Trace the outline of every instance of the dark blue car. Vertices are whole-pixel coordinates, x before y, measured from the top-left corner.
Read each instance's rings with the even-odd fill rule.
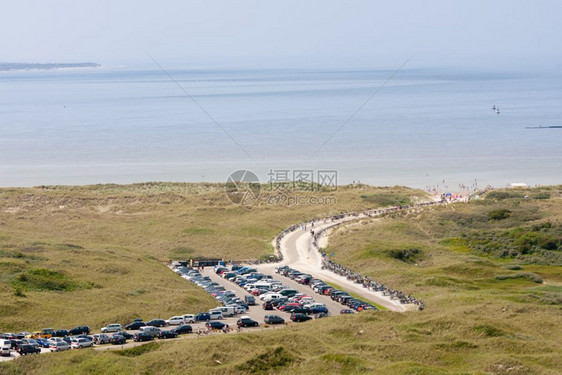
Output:
[[[328,309],[326,307],[322,307],[318,306],[320,307],[315,307],[311,308],[311,313],[314,314],[323,313],[327,314],[328,313]]]
[[[195,320],[198,321],[209,321],[210,319],[210,314],[205,312],[201,312],[203,313],[200,313],[195,316]]]
[[[50,340],[42,338],[38,338],[34,340],[40,345],[38,346],[40,346],[44,348],[49,348]]]

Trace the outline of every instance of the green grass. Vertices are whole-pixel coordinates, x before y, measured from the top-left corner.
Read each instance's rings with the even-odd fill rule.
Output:
[[[552,258],[526,259],[499,256],[493,251],[476,250],[469,242],[469,234],[532,233],[535,227],[548,234],[562,222],[561,187],[506,191],[507,195],[486,195],[483,200],[388,215],[383,219],[368,220],[333,231],[327,252],[335,251],[335,260],[388,285],[425,300],[426,310],[401,313],[382,311],[332,317],[272,330],[171,341],[128,352],[83,350],[22,358],[0,366],[1,374],[73,374],[77,373],[226,374],[380,373],[389,374],[558,374],[562,364],[562,266],[549,263]],[[139,316],[166,317],[168,311],[193,310],[208,303],[208,298],[172,274],[160,263],[177,254],[249,258],[265,255],[268,244],[279,229],[303,219],[370,205],[362,197],[381,193],[382,189],[362,187],[338,190],[338,207],[276,207],[240,208],[225,202],[217,185],[143,184],[124,187],[109,185],[82,188],[16,189],[0,193],[2,205],[0,235],[0,266],[0,325],[20,328],[24,322],[34,321],[33,329],[69,321],[84,321],[84,306],[92,322],[123,321]],[[71,291],[25,291],[26,297],[15,297],[11,277],[39,268],[54,270],[80,282],[92,282],[100,286]],[[388,249],[422,249],[414,263],[389,255]],[[488,212],[505,209],[512,213],[502,220],[490,220]],[[185,228],[210,228],[214,234],[184,233]],[[534,200],[533,196],[548,192],[549,198]],[[59,319],[60,306],[65,306],[64,319]],[[66,213],[56,207],[67,204]],[[541,226],[547,222],[553,223],[551,229]],[[107,306],[99,301],[119,302]],[[71,243],[81,248],[60,246]],[[16,310],[24,317],[13,316]],[[535,276],[544,281],[537,284]]]
[[[363,194],[383,193],[389,189],[361,186],[339,187],[337,191],[315,192],[309,194],[337,197],[337,205],[287,206],[266,204],[250,207],[235,206],[225,194],[223,184],[146,183],[129,185],[49,186],[26,188],[0,189],[0,315],[0,331],[31,331],[45,327],[68,328],[85,323],[95,329],[112,322],[125,324],[136,318],[167,318],[174,315],[204,311],[216,305],[216,301],[201,290],[173,274],[164,264],[172,260],[200,257],[221,257],[238,260],[266,258],[273,254],[271,240],[284,228],[302,220],[369,208],[371,204],[359,197]],[[425,194],[417,190],[394,187],[393,191],[416,200],[424,199]]]

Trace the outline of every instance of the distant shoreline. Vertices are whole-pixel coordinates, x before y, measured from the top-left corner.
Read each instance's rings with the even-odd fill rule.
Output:
[[[0,72],[9,71],[17,71],[40,70],[53,70],[75,68],[92,68],[101,67],[101,64],[90,62],[85,62],[81,63],[0,63]]]

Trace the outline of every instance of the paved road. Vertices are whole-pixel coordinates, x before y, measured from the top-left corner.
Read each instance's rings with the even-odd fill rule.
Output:
[[[344,290],[348,292],[352,292],[364,298],[377,303],[392,311],[396,311],[401,312],[417,308],[417,305],[403,305],[380,292],[376,292],[368,290],[344,277],[327,270],[322,270],[322,257],[313,244],[313,237],[309,230],[313,229],[317,232],[349,222],[366,218],[364,214],[359,216],[347,217],[339,220],[323,222],[317,222],[312,229],[309,223],[306,229],[298,229],[288,234],[282,238],[280,245],[283,256],[283,261],[275,264],[265,264],[258,267],[261,273],[271,274],[280,264],[286,264],[302,272],[308,273],[319,279],[339,285]],[[321,245],[325,245],[327,241],[327,234],[321,239]],[[315,294],[314,297],[319,296]]]

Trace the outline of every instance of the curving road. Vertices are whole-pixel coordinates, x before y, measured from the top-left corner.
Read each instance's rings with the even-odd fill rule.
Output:
[[[374,214],[359,213],[345,216],[342,218],[333,220],[329,218],[318,220],[313,224],[308,222],[304,228],[298,226],[293,231],[280,235],[279,249],[283,260],[278,263],[262,265],[258,267],[262,273],[274,273],[274,268],[285,264],[302,272],[308,273],[329,283],[337,284],[341,289],[358,295],[362,298],[376,303],[392,311],[401,312],[418,309],[416,304],[403,304],[382,293],[366,289],[361,285],[331,271],[322,268],[322,257],[313,241],[312,229],[317,233],[321,230],[321,236],[319,240],[319,246],[326,247],[329,233],[331,229],[349,222],[379,216],[384,212],[380,211]],[[439,202],[433,201],[420,204],[413,207],[429,204],[434,204]],[[384,211],[395,210],[399,208],[392,208]],[[277,239],[272,242],[275,248]]]
[[[383,296],[382,292],[376,292],[368,290],[342,276],[336,274],[328,270],[322,269],[322,257],[313,244],[313,237],[310,231],[312,229],[316,231],[328,229],[345,223],[351,221],[367,218],[366,214],[353,217],[348,217],[326,223],[316,223],[313,229],[309,223],[306,229],[298,229],[285,235],[281,240],[280,245],[280,250],[283,255],[283,261],[275,264],[266,264],[259,266],[260,272],[271,274],[280,264],[285,264],[302,272],[308,273],[329,283],[337,284],[345,291],[354,293],[365,299],[372,301],[392,311],[403,312],[408,310],[418,308],[414,305],[403,305],[387,296]],[[324,241],[327,239],[324,232]]]

